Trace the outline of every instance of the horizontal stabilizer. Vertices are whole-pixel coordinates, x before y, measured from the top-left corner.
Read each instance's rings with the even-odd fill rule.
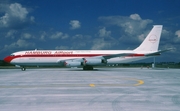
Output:
[[[145,54],[145,56],[151,56],[160,55],[161,53],[173,50],[173,48],[169,48],[164,50],[160,50],[157,52],[152,53],[148,54]]]

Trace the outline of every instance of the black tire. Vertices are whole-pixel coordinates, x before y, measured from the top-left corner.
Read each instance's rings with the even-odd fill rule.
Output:
[[[21,70],[24,71],[27,69],[24,67],[22,67]]]
[[[93,66],[85,66],[84,65],[83,70],[93,70]]]

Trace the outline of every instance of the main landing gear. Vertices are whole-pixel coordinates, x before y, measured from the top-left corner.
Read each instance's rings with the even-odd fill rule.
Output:
[[[93,70],[93,66],[83,66],[83,70]]]
[[[24,71],[27,69],[25,67],[21,67],[21,70]]]

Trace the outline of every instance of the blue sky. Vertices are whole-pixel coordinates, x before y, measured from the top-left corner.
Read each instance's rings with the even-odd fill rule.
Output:
[[[159,49],[174,48],[174,50],[170,52],[165,53],[161,56],[156,59],[159,61],[169,61],[180,62],[180,48],[180,1],[178,0],[155,0],[157,1],[149,0],[80,0],[9,0],[0,1],[0,59],[2,59],[13,52],[22,50],[41,49],[62,49],[66,50],[71,49],[89,50],[94,49],[117,50],[117,49],[121,50],[132,49],[136,48],[143,40],[154,25],[163,25],[163,30],[160,43]]]

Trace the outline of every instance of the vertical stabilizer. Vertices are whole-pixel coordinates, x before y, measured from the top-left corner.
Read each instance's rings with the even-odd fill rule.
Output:
[[[154,26],[150,32],[144,40],[139,47],[138,47],[133,51],[158,51],[159,43],[162,30],[162,27],[164,26],[160,25],[154,25]]]

